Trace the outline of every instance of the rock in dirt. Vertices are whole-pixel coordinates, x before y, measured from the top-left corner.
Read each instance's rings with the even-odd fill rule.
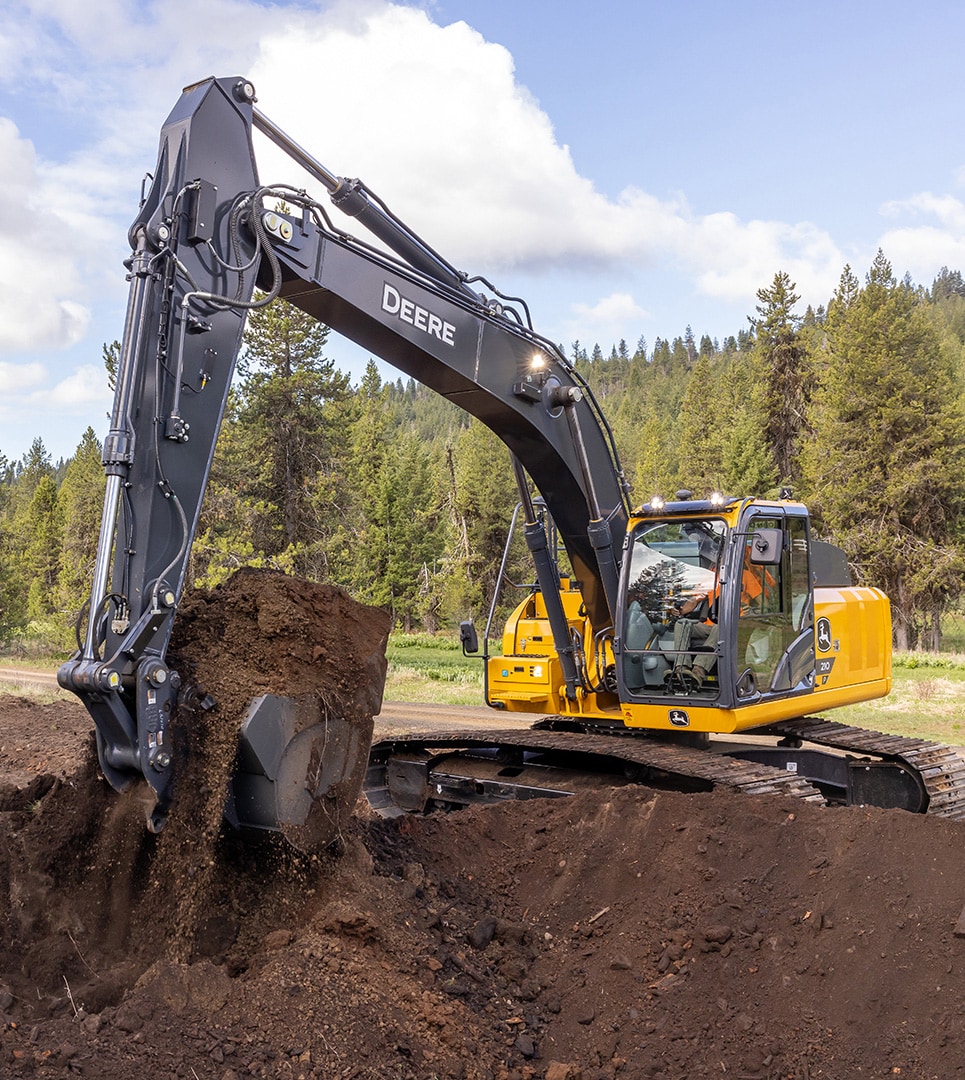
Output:
[[[497,926],[496,919],[491,916],[488,916],[478,921],[468,935],[468,940],[473,949],[478,950],[483,950],[490,944],[496,932]]]
[[[963,907],[954,929],[954,936],[961,938],[965,938],[965,907]]]

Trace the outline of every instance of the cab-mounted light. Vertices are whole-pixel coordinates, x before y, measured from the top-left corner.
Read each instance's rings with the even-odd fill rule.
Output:
[[[661,510],[665,508],[666,503],[663,497],[655,494],[651,497],[650,504],[654,510]]]
[[[712,507],[722,507],[725,502],[725,496],[719,491],[712,491],[709,496],[709,501]]]

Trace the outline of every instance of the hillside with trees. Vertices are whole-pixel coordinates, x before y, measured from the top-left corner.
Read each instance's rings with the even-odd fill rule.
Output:
[[[897,277],[881,251],[862,280],[847,266],[828,305],[801,312],[794,282],[782,271],[760,291],[748,325],[720,342],[687,329],[675,339],[612,344],[609,352],[574,341],[565,353],[593,389],[612,427],[637,504],[680,489],[769,496],[788,486],[811,507],[817,533],[845,548],[858,582],[882,587],[892,599],[896,644],[901,648],[938,649],[943,615],[959,609],[965,584],[965,430],[962,419],[965,378],[965,284],[959,271],[943,270],[928,288]],[[384,381],[372,362],[357,385],[326,356],[328,330],[281,301],[251,315],[190,566],[192,583],[214,585],[242,565],[265,566],[344,586],[359,599],[389,609],[397,628],[436,630],[487,611],[516,495],[508,452],[485,428],[412,380]],[[70,460],[54,463],[39,437],[20,461],[0,460],[0,639],[8,644],[36,637],[67,651],[90,584],[104,485],[97,434],[89,427]],[[521,554],[518,581],[531,576]]]

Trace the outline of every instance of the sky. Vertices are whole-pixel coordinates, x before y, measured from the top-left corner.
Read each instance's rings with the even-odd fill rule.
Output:
[[[826,304],[847,264],[861,277],[881,247],[897,274],[928,286],[942,267],[965,270],[965,149],[961,132],[961,41],[965,39],[965,6],[957,2],[872,0],[733,0],[599,0],[593,5],[562,0],[269,2],[259,0],[4,0],[0,25],[0,453],[15,462],[39,436],[54,460],[71,455],[88,425],[103,438],[111,409],[101,349],[122,335],[127,293],[123,263],[144,177],[155,165],[159,131],[184,86],[208,76],[246,75],[256,85],[260,109],[335,174],[360,177],[448,261],[528,301],[536,331],[566,347],[647,343],[692,333],[722,339],[747,327],[761,290],[786,271],[805,305]],[[260,138],[256,145],[262,181],[304,184],[296,167]],[[358,380],[368,355],[332,334],[325,353]]]

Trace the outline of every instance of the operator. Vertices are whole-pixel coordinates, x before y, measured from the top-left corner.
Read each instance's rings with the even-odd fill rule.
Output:
[[[678,669],[678,673],[693,680],[697,688],[701,688],[707,680],[711,669],[715,666],[717,661],[716,648],[719,637],[719,629],[717,623],[699,624],[695,629],[699,627],[706,627],[706,633],[701,642],[693,633],[689,645],[700,645],[704,651],[693,655],[691,666]]]
[[[698,688],[706,681],[708,672],[716,662],[715,650],[719,635],[718,624],[709,616],[720,593],[720,582],[716,580],[706,593],[702,592],[690,597],[677,607],[671,607],[670,615],[677,619],[674,629],[674,649],[680,662],[680,653],[692,647],[711,651],[693,654],[690,667],[679,667],[676,673],[693,680]],[[706,667],[700,667],[697,660],[702,660]]]
[[[741,581],[740,616],[744,617],[755,612],[763,612],[764,607],[769,604],[771,592],[776,583],[774,576],[766,567],[754,567],[750,560],[750,544],[745,550]],[[704,625],[708,629],[701,642],[704,654],[695,654],[691,667],[680,669],[683,676],[692,678],[698,688],[704,685],[717,660],[716,647],[720,635],[717,623],[708,621],[693,628],[691,632],[691,643],[698,639],[694,632]],[[704,597],[700,595],[685,602],[678,611],[681,616],[694,611],[703,603]],[[715,595],[719,595],[719,582],[709,596],[712,604]]]

